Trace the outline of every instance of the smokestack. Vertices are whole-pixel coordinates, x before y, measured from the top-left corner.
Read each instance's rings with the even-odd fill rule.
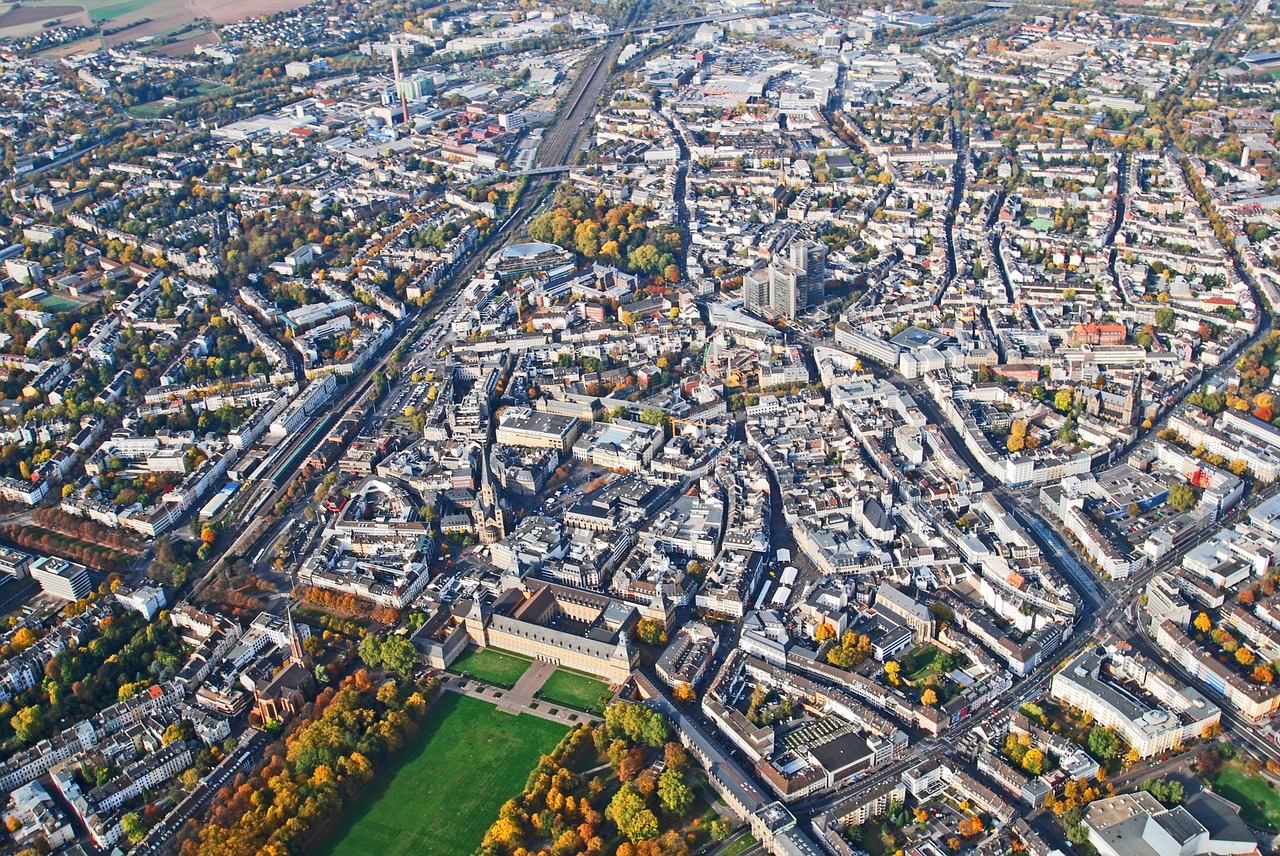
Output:
[[[407,125],[409,122],[409,115],[407,107],[407,102],[403,91],[400,86],[401,80],[401,75],[398,62],[399,50],[396,44],[390,42],[393,68],[393,75],[397,94],[399,98],[402,111],[403,122]]]

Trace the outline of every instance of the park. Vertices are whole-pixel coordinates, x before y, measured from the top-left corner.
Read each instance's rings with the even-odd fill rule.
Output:
[[[562,725],[532,716],[508,714],[483,701],[452,693],[444,693],[429,713],[418,735],[402,754],[402,760],[376,782],[327,839],[323,856],[404,856],[427,853],[437,856],[467,856],[474,852],[504,801],[518,795],[529,773],[537,764],[540,756],[551,751],[568,730]]]

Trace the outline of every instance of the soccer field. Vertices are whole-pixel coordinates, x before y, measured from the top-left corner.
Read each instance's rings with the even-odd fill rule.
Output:
[[[565,726],[529,715],[514,716],[501,712],[487,702],[447,692],[433,708],[414,742],[403,751],[401,763],[380,776],[317,851],[327,856],[469,856],[476,850],[504,801],[520,794],[528,776],[542,755],[550,752],[569,730]]]

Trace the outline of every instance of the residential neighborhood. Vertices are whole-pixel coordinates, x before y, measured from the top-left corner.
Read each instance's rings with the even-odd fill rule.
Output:
[[[1247,856],[1280,850],[1280,334],[1273,317],[1280,300],[1280,34],[1270,2],[788,4],[743,0],[442,4],[371,0],[166,4],[5,4],[0,27],[0,585],[0,851],[17,854],[439,854],[443,856],[1005,856]]]

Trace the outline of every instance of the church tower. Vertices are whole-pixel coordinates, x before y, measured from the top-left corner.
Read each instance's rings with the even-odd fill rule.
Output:
[[[481,447],[480,452],[481,475],[477,500],[473,509],[473,520],[477,534],[477,539],[481,544],[489,545],[500,541],[507,536],[508,522],[507,513],[496,485],[493,480],[487,450]]]
[[[305,667],[309,666],[309,658],[303,646],[303,638],[299,633],[292,617],[292,604],[287,604],[286,609],[287,629],[290,653],[290,662]]]

